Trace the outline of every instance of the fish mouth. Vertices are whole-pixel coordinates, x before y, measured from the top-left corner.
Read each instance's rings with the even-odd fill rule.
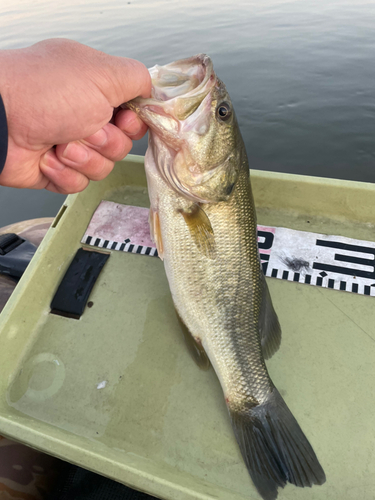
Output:
[[[151,98],[137,98],[125,104],[127,107],[137,112],[145,123],[156,131],[163,130],[165,134],[174,132],[174,139],[177,139],[175,132],[179,130],[178,122],[186,120],[197,109],[216,83],[216,77],[210,57],[204,54],[198,55],[162,66],[156,65],[149,69],[152,81]],[[169,124],[167,119],[171,120]]]
[[[151,132],[149,144],[154,150],[154,156],[160,158],[156,163],[161,174],[168,183],[175,191],[196,202],[208,203],[207,199],[193,193],[194,187],[200,184],[209,174],[203,175],[199,167],[192,159],[189,152],[189,134],[203,135],[209,128],[211,101],[211,91],[217,84],[217,80],[210,57],[204,54],[199,54],[189,58],[179,60],[163,66],[156,65],[149,69],[152,81],[151,98],[136,98],[125,105],[136,112],[139,116],[150,128]],[[188,168],[190,181],[186,184],[184,172]]]
[[[164,66],[155,66],[149,70],[151,76],[153,88],[150,97],[164,102],[176,99],[180,105],[178,107],[184,108],[185,104],[189,109],[191,100],[198,101],[202,101],[211,88],[215,78],[212,61],[209,56],[203,54],[199,54],[195,56],[177,61]],[[184,109],[179,109],[180,113],[183,113]],[[172,104],[176,105],[176,101]]]

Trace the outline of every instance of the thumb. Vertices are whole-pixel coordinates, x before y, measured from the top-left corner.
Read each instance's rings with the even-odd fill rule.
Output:
[[[55,65],[55,72],[61,79],[61,67],[68,78],[74,82],[77,75],[77,68],[81,68],[79,74],[89,78],[94,86],[100,90],[112,107],[116,107],[138,96],[149,97],[151,89],[151,77],[145,65],[137,60],[124,57],[113,56],[72,40],[59,38],[41,41],[25,50],[30,51],[30,56],[38,56],[44,60],[48,61],[48,67]]]
[[[150,96],[151,88],[151,78],[148,70],[144,64],[136,60],[123,57],[112,56],[101,53],[104,57],[100,67],[100,75],[97,71],[93,74],[99,77],[96,83],[102,92],[106,97],[111,106],[115,108],[126,102],[139,96],[146,98]]]

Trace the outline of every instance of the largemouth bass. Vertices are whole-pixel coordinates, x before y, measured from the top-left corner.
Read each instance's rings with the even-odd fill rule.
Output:
[[[150,128],[145,164],[151,205],[150,212],[151,233],[164,264],[177,313],[190,338],[197,361],[203,368],[211,363],[220,381],[236,438],[252,480],[264,500],[276,499],[278,487],[283,487],[289,482],[301,487],[324,483],[325,475],[311,446],[268,374],[264,359],[269,357],[280,347],[281,331],[261,267],[257,244],[257,227],[246,153],[231,101],[225,86],[216,76],[210,58],[204,54],[150,69],[153,85],[151,98],[133,100],[128,104]]]

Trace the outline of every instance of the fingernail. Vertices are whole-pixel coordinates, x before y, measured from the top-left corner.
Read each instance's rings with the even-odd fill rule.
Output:
[[[85,139],[85,141],[93,145],[98,146],[103,146],[107,141],[107,134],[104,129],[100,129],[99,131]]]
[[[66,147],[62,153],[62,157],[71,161],[75,163],[83,163],[88,160],[88,152],[86,148],[86,147],[79,143],[75,142],[70,142],[72,143],[68,143]]]
[[[62,170],[66,167],[56,158],[55,152],[51,150],[48,150],[43,156],[41,160],[41,164],[45,167],[50,168],[57,170]]]

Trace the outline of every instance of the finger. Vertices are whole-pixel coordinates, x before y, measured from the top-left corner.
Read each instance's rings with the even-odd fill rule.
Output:
[[[113,161],[118,161],[124,158],[132,148],[132,140],[126,135],[116,126],[112,124],[108,124],[94,134],[80,141],[79,142],[98,152],[103,156]]]
[[[138,140],[142,138],[146,133],[148,129],[147,125],[140,119],[136,113],[130,110],[126,109],[122,109],[115,115],[115,125],[123,132],[129,137],[133,140]]]
[[[148,70],[144,64],[136,60],[127,58],[105,55],[105,64],[101,63],[101,67],[102,75],[108,76],[100,82],[101,90],[107,97],[113,107],[117,107],[126,102],[136,97],[140,96],[146,98],[150,96],[151,90],[151,78]]]
[[[67,145],[60,145],[56,146],[56,155],[59,161],[65,165],[79,172],[91,180],[99,181],[105,178],[112,170],[115,162],[103,156],[98,152],[91,148],[77,141],[78,142],[72,142]]]
[[[107,98],[111,106],[115,108],[128,101],[138,96],[145,97],[149,97],[151,90],[151,78],[148,70],[144,64],[136,60],[129,58],[109,55],[103,52],[99,51],[75,41],[66,39],[49,39],[34,45],[29,50],[37,50],[42,56],[46,55],[49,56],[52,52],[53,60],[66,62],[67,56],[75,64],[71,65],[74,69],[79,66],[83,75],[88,75],[89,77]]]
[[[67,166],[60,162],[53,150],[48,150],[42,157],[39,164],[40,170],[49,181],[45,189],[62,194],[70,194],[83,191],[89,183],[89,179],[82,173]]]

